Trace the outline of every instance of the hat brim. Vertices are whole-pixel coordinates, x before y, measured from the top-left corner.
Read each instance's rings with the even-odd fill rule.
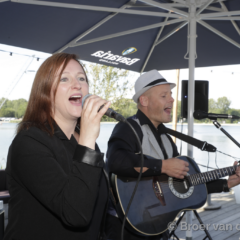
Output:
[[[138,103],[138,98],[145,92],[151,88],[155,86],[167,84],[169,84],[171,89],[173,89],[176,85],[175,83],[165,82],[160,82],[162,83],[158,83],[154,85],[146,87],[142,89],[136,93],[135,94],[132,98],[134,101],[134,102]]]

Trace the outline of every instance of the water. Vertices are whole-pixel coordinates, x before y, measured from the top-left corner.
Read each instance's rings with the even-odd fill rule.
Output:
[[[15,133],[17,125],[16,123],[2,123],[2,125],[0,121],[0,169],[5,169],[7,156],[8,152],[8,149],[15,135]]]
[[[240,149],[227,137],[219,130],[213,125],[194,125],[194,137],[200,140],[205,141],[213,145],[220,151],[236,157],[240,158]],[[17,125],[16,123],[2,123],[0,126],[0,168],[5,168],[8,149],[14,137]],[[101,126],[100,137],[96,140],[102,152],[106,153],[107,149],[107,142],[116,123],[102,123]],[[201,151],[201,150],[193,146],[193,155],[196,162],[204,165],[208,165],[208,152]],[[219,168],[231,166],[235,160],[231,158],[217,152],[217,164]],[[222,127],[240,143],[240,125],[227,125]],[[216,155],[215,153],[209,153],[209,167],[216,167],[215,159]],[[182,155],[187,155],[187,144],[183,142],[182,147]],[[183,127],[183,133],[187,134],[187,127],[185,124]],[[177,139],[177,145],[179,151],[181,141]],[[200,167],[201,171],[206,171],[206,168]],[[181,131],[181,127],[179,124],[177,131]],[[165,125],[170,128],[173,126],[170,124]]]

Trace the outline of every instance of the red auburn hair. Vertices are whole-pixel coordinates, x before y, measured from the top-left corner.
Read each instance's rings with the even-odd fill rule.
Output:
[[[55,122],[53,118],[52,105],[51,92],[53,88],[53,95],[55,101],[55,96],[57,89],[62,73],[70,60],[74,60],[78,62],[83,69],[86,76],[86,73],[82,65],[78,60],[77,55],[73,54],[63,53],[57,53],[46,59],[42,64],[38,70],[35,77],[32,87],[26,111],[22,121],[18,126],[17,131],[18,134],[21,130],[27,129],[32,126],[35,126],[47,132],[52,135],[54,132],[54,124]],[[56,74],[62,65],[62,68],[58,77],[56,86],[53,87],[56,78]]]

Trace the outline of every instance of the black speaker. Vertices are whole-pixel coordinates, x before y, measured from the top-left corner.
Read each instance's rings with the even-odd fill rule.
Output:
[[[200,80],[196,80],[195,83],[195,96],[194,111],[197,110],[208,112],[208,107],[209,87],[209,83],[208,81]],[[181,104],[181,117],[183,118],[187,118],[188,112],[188,80],[182,80],[182,85]]]

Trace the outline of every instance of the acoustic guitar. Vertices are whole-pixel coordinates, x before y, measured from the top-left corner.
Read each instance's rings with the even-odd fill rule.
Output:
[[[201,173],[199,168],[195,161],[189,157],[182,156],[176,158],[179,158],[189,163],[189,174],[182,180],[170,177],[164,173],[159,176],[147,177],[142,177],[140,181],[136,192],[127,216],[127,221],[135,233],[148,236],[161,234],[167,230],[170,223],[174,221],[177,216],[181,211],[198,209],[204,205],[207,199],[207,191],[205,183],[216,180],[223,177],[235,174],[237,166],[238,165]],[[117,210],[119,217],[123,218],[137,180],[136,178],[122,177],[112,174],[111,179],[114,195],[118,199]]]

